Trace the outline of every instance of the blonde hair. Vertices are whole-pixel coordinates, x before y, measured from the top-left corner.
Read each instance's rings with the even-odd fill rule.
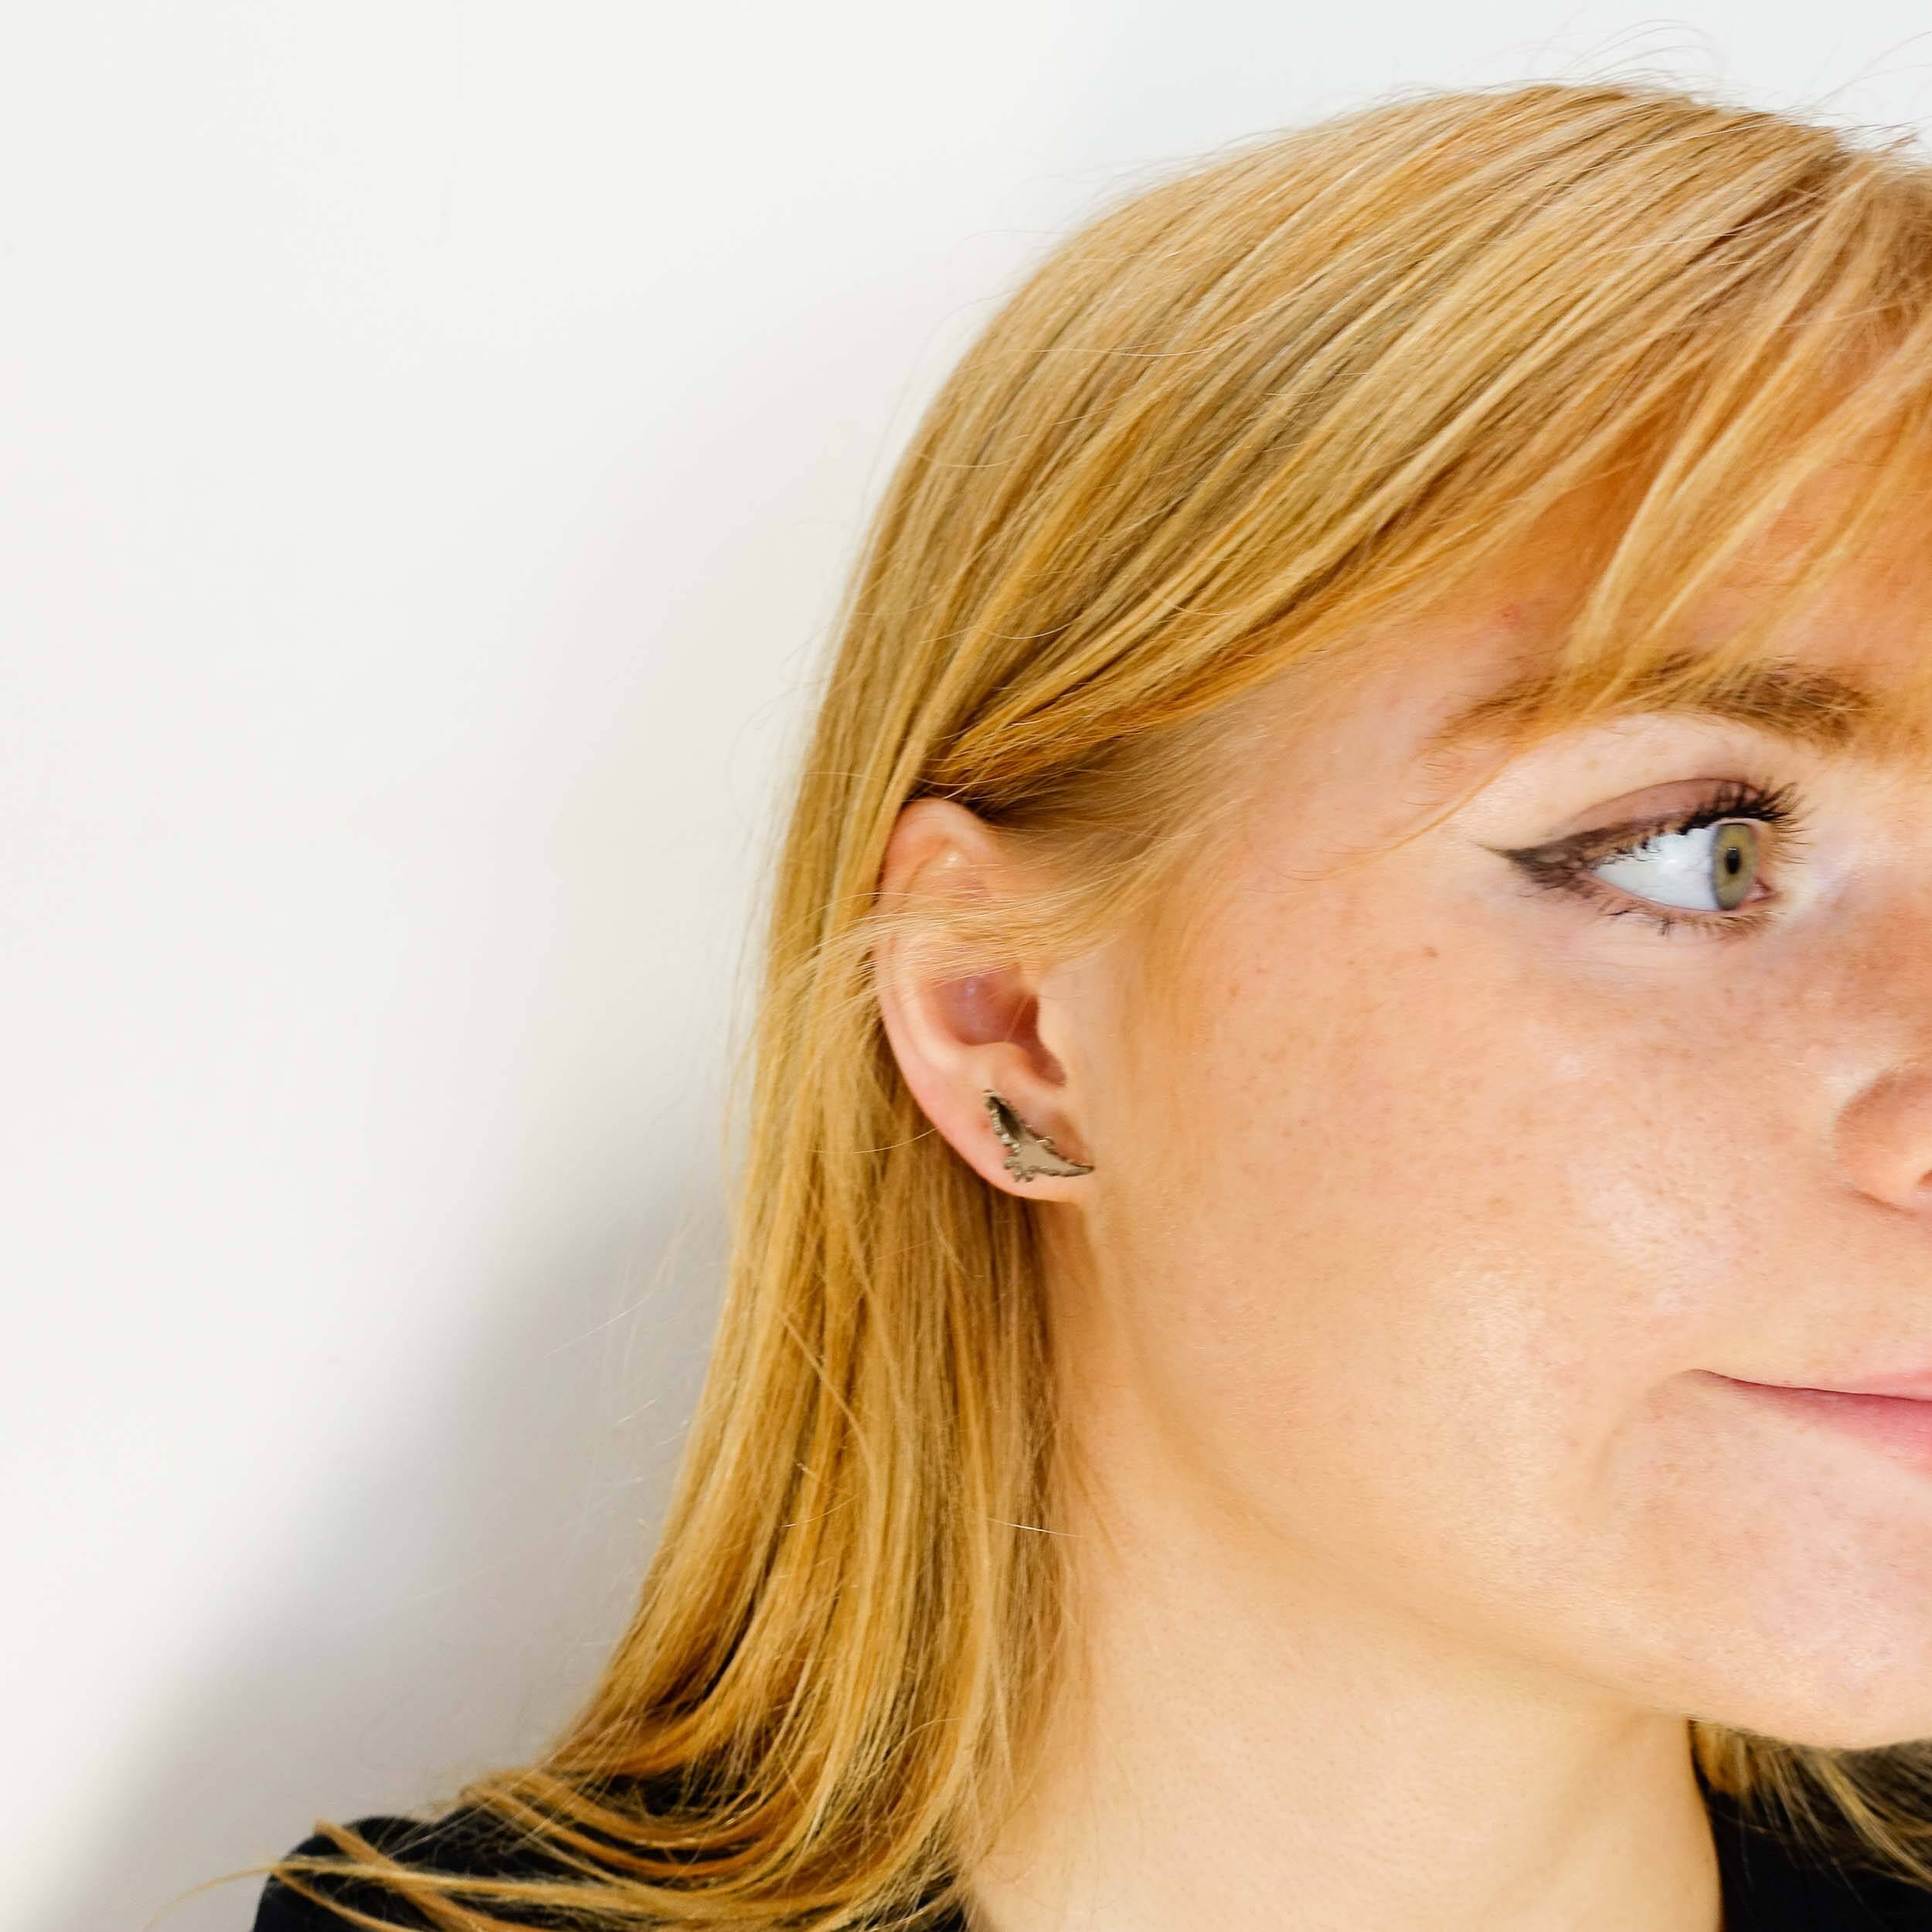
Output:
[[[1039,896],[987,930],[962,904],[955,934],[962,963],[1071,954],[1138,923],[1151,998],[1168,985],[1183,898],[1239,801],[1262,687],[1312,702],[1359,672],[1393,619],[1426,611],[1578,492],[1610,490],[1620,509],[1580,568],[1577,621],[1500,723],[1533,735],[1647,689],[1723,694],[1777,621],[1923,491],[1932,406],[1932,172],[1906,148],[1648,84],[1530,84],[1400,98],[1236,145],[1119,199],[1063,243],[995,315],[925,413],[894,474],[853,577],[777,862],[722,1326],[671,1509],[633,1621],[587,1705],[542,1760],[474,1784],[464,1798],[546,1849],[566,1877],[491,1882],[426,1877],[339,1825],[326,1829],[351,1861],[444,1927],[495,1925],[489,1904],[573,1906],[587,1924],[833,1927],[924,1921],[1012,1801],[1064,1638],[1049,1349],[1037,1230],[1026,1202],[985,1185],[923,1118],[883,1036],[869,961],[892,917],[876,886],[897,813],[922,794],[961,799],[1047,863]],[[1932,1884],[1932,1747],[1835,1752],[1691,1721],[1696,1761],[1715,1787],[1778,1811],[1791,1826]],[[1750,624],[1691,651],[1671,628],[1826,468],[1849,477]],[[1922,723],[1917,684],[1896,695],[1901,730]],[[294,1860],[277,1869],[298,1890],[326,1866]]]

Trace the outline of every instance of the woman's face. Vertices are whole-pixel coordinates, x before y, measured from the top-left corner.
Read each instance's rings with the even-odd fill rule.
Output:
[[[1259,770],[1234,866],[1216,879],[1188,945],[1192,1036],[1184,1043],[1135,1028],[1131,992],[1104,951],[1045,983],[1039,1032],[1067,1073],[1064,1138],[1095,1172],[1020,1191],[1074,1203],[1089,1288],[1066,1287],[1062,1338],[1242,1533],[1321,1565],[1356,1592],[1630,1702],[1818,1743],[1856,1747],[1932,1733],[1932,1403],[1916,1462],[1743,1382],[1845,1388],[1920,1371],[1932,1396],[1932,777],[1709,717],[1638,715],[1549,740],[1511,760],[1475,745],[1430,767],[1423,753],[1451,713],[1533,660],[1560,605],[1519,570],[1417,634],[1406,659]],[[1838,587],[1781,648],[1791,661],[1885,689],[1927,642],[1932,583],[1901,573]],[[1530,863],[1582,834],[1689,813],[1717,799],[1743,829],[1700,827],[1572,878]],[[1408,845],[1331,869],[1410,828],[1478,768],[1495,774],[1465,804]],[[1001,1149],[962,1124],[954,1141],[999,1185]],[[1781,797],[1802,826],[1753,821],[1754,788]]]

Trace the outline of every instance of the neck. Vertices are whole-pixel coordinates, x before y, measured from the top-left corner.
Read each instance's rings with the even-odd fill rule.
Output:
[[[1128,1379],[1100,1374],[1073,1395],[1067,1434],[1079,1447],[1082,1481],[1069,1486],[1070,1624],[1078,1638],[1013,1815],[989,1852],[966,1873],[974,1926],[987,1932],[1216,1932],[1241,1927],[1373,1927],[1389,1932],[1719,1932],[1719,1870],[1682,1716],[1635,1707],[1539,1662],[1505,1655],[1359,1586],[1249,1520],[1133,1403]]]

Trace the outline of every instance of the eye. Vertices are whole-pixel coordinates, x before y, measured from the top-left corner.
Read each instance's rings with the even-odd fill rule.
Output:
[[[1716,937],[1734,937],[1761,927],[1770,915],[1760,910],[1742,910],[1759,885],[1770,845],[1784,859],[1803,846],[1803,810],[1792,787],[1769,787],[1751,781],[1730,781],[1693,808],[1658,821],[1602,828],[1543,846],[1505,852],[1539,887],[1583,896],[1607,917],[1650,914],[1665,936],[1684,927]],[[1679,909],[1686,916],[1673,918],[1666,908]]]
[[[1749,896],[1761,862],[1758,825],[1747,818],[1736,818],[1686,829],[1663,830],[1649,836],[1641,845],[1589,868],[1595,876],[1634,894],[1671,906],[1707,912],[1733,911]],[[1706,897],[1716,900],[1713,906],[1700,903]]]

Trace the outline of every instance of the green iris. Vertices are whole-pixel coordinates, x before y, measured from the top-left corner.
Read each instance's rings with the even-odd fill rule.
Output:
[[[1733,819],[1715,828],[1713,849],[1716,896],[1721,907],[1727,910],[1735,908],[1747,896],[1755,876],[1757,859],[1757,836],[1756,827],[1750,822]]]

